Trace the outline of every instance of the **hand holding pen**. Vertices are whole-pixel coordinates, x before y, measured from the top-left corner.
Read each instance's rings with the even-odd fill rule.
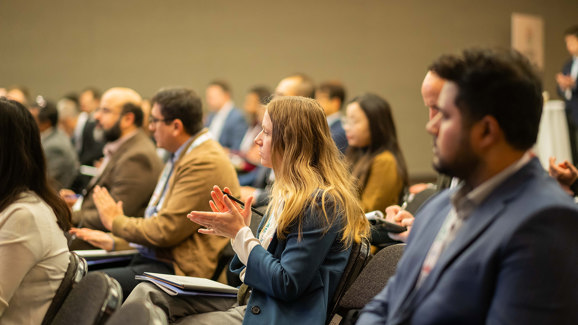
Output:
[[[198,230],[202,234],[211,234],[225,236],[233,239],[241,228],[250,225],[251,217],[251,205],[253,198],[250,197],[243,208],[229,198],[230,192],[228,188],[224,188],[224,194],[218,186],[214,186],[211,194],[212,200],[209,202],[212,212],[197,211],[192,211],[186,216],[192,221],[204,227]]]

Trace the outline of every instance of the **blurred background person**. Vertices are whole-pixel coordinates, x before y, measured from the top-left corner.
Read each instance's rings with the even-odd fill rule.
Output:
[[[275,96],[300,96],[310,98],[315,98],[315,84],[312,78],[305,74],[301,73],[297,73],[286,77],[280,81],[275,90]]]
[[[77,152],[81,168],[81,173],[74,183],[72,189],[78,192],[82,191],[88,184],[90,180],[96,173],[96,168],[104,156],[103,149],[106,142],[102,130],[96,128],[97,124],[94,115],[100,104],[101,91],[93,87],[88,87],[83,90],[79,97],[80,113],[78,116],[72,139],[74,147]]]
[[[74,131],[76,127],[77,122],[80,111],[79,106],[78,97],[75,93],[71,93],[62,97],[56,104],[58,112],[58,124],[59,128],[65,132],[68,136],[71,142],[74,135]]]
[[[20,324],[40,324],[65,274],[69,261],[69,253],[64,232],[70,228],[70,213],[66,205],[48,184],[47,180],[45,159],[43,153],[38,128],[30,112],[21,103],[0,97],[0,147],[6,154],[0,154],[0,242],[0,323],[5,325]]]
[[[226,82],[221,80],[217,80],[210,83],[206,90],[206,102],[210,112],[208,116],[206,125],[214,138],[225,148],[232,150],[239,150],[240,145],[244,135],[248,127],[245,119],[241,111],[235,107],[231,99],[231,86]]]
[[[569,133],[573,160],[574,164],[578,162],[578,89],[576,81],[578,77],[578,24],[567,29],[564,34],[566,47],[571,57],[564,65],[561,73],[556,74],[556,79],[558,87],[558,92],[565,102],[566,106],[566,110],[569,128]]]
[[[78,172],[78,158],[70,140],[66,133],[58,128],[59,113],[56,107],[52,102],[46,101],[43,97],[38,96],[37,100],[32,104],[31,111],[36,120],[40,133],[42,145],[47,165],[47,173],[51,180],[51,185],[57,190],[70,187]]]
[[[20,85],[12,85],[14,86],[10,86],[7,90],[6,97],[10,99],[14,100],[22,104],[26,107],[30,107],[29,106],[31,102],[31,95],[29,90],[27,87]]]
[[[376,210],[384,211],[387,206],[399,203],[404,193],[404,189],[408,184],[408,173],[404,157],[399,146],[395,125],[389,104],[382,98],[374,94],[364,94],[353,99],[348,105],[346,110],[345,129],[349,146],[346,152],[346,157],[352,167],[352,174],[357,179],[360,192],[361,205],[365,212]]]
[[[267,168],[260,166],[259,150],[254,140],[262,129],[262,121],[265,110],[265,106],[271,98],[271,92],[266,86],[255,86],[249,90],[245,98],[244,105],[244,109],[250,126],[244,136],[240,146],[239,151],[230,153],[231,160],[237,170],[239,181],[242,186],[248,185],[252,185],[256,178],[260,168]]]
[[[320,84],[315,93],[315,99],[320,103],[324,110],[327,117],[327,121],[329,125],[332,137],[341,153],[344,153],[348,146],[346,135],[341,120],[342,118],[341,109],[346,97],[346,92],[342,83],[338,81],[328,81]]]

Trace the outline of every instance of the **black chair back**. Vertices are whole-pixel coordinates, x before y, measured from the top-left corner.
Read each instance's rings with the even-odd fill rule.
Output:
[[[360,243],[354,243],[352,246],[350,256],[347,264],[345,268],[341,279],[328,307],[328,315],[327,319],[330,320],[335,313],[340,301],[345,293],[353,283],[367,263],[368,263],[371,258],[370,243],[365,237]]]
[[[74,286],[86,275],[88,267],[86,261],[75,253],[70,251],[70,259],[68,267],[60,286],[59,286],[43,320],[41,325],[47,325],[51,323],[59,309]]]
[[[405,244],[397,244],[388,246],[377,252],[365,267],[351,286],[344,294],[336,309],[336,316],[330,324],[345,324],[354,323],[359,311],[385,287],[390,277],[395,274],[396,268],[405,248]],[[342,323],[342,319],[345,315],[345,318]],[[351,320],[352,316],[355,319]],[[349,311],[356,311],[352,313]]]
[[[87,276],[82,279],[71,291],[54,318],[52,325],[66,325],[70,324],[81,325],[98,325],[103,324],[122,303],[122,289],[116,280],[101,272],[90,272]]]

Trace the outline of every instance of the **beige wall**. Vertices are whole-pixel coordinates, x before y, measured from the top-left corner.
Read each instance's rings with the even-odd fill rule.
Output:
[[[305,72],[316,80],[341,79],[348,88],[350,97],[365,91],[375,92],[385,97],[392,105],[402,146],[413,177],[433,174],[431,167],[431,138],[423,131],[427,117],[419,93],[419,86],[429,63],[441,53],[454,52],[469,46],[491,46],[510,47],[510,13],[515,12],[541,15],[545,22],[545,87],[552,95],[555,91],[553,78],[567,56],[563,42],[562,32],[567,26],[578,23],[578,0],[501,0],[471,1],[467,0],[407,1],[380,0],[264,1],[121,0],[117,1],[56,0],[52,1],[2,0],[0,4],[0,85],[26,84],[34,94],[43,94],[52,99],[90,85],[105,88],[121,85],[132,87],[148,98],[162,86],[188,85],[202,94],[207,83],[216,78],[225,78],[232,83],[236,103],[242,104],[244,93],[255,84],[274,86],[281,77],[294,72]]]

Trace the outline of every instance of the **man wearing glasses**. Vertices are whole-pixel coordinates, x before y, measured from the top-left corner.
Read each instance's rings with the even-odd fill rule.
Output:
[[[110,196],[106,189],[97,188],[94,193],[94,200],[100,212],[100,218],[106,229],[112,232],[112,236],[100,231],[82,229],[73,231],[79,237],[86,239],[94,245],[107,250],[117,249],[122,240],[136,244],[139,253],[134,257],[129,266],[102,270],[119,281],[123,289],[124,298],[128,296],[137,283],[134,277],[145,272],[185,275],[209,278],[214,277],[219,253],[229,241],[223,237],[204,235],[197,232],[200,226],[189,221],[186,216],[191,210],[210,211],[210,193],[214,185],[224,188],[229,187],[233,195],[238,195],[240,191],[238,180],[234,169],[221,145],[211,138],[207,129],[203,127],[201,99],[191,89],[175,88],[160,91],[153,97],[149,128],[159,148],[166,149],[171,155],[158,181],[145,213],[144,219],[131,217],[132,215]]]

